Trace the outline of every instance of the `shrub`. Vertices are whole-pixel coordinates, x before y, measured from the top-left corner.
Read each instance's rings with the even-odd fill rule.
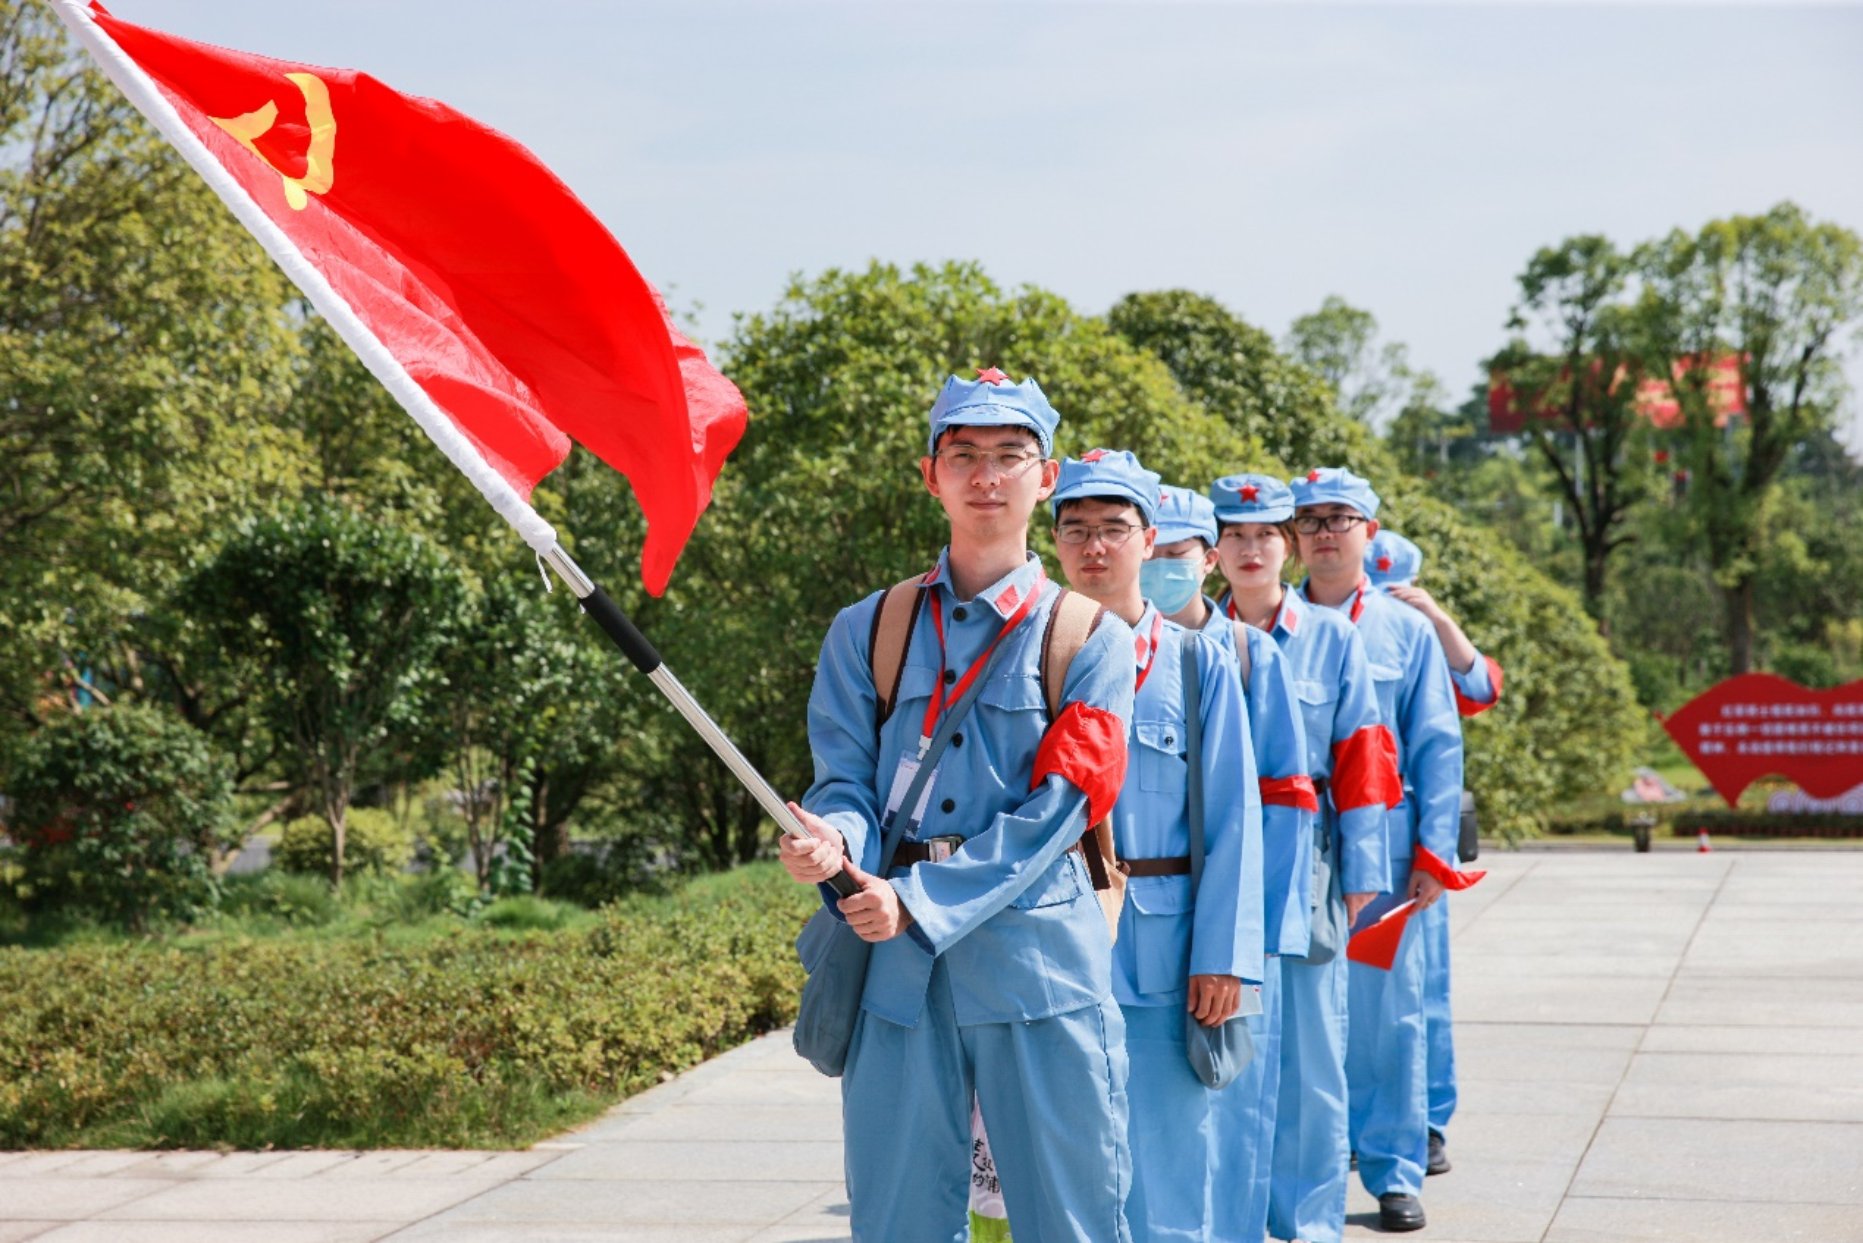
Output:
[[[818,898],[768,864],[695,882],[673,897],[631,899],[607,910],[593,929],[511,934],[473,925],[418,944],[322,938],[259,939],[186,948],[119,944],[50,950],[0,949],[0,1135],[0,1148],[68,1146],[416,1147],[523,1145],[792,1017],[802,978],[791,942]]]
[[[412,834],[400,826],[392,812],[381,808],[351,808],[347,812],[343,870],[347,873],[378,873],[400,871],[413,856]],[[289,872],[331,875],[333,832],[322,816],[309,816],[290,821],[284,828],[273,854],[277,865]]]
[[[169,712],[150,707],[124,706],[92,710],[58,720],[27,741],[13,774],[10,831],[20,844],[20,886],[30,910],[87,914],[137,930],[159,916],[191,917],[212,906],[219,896],[213,870],[214,854],[233,845],[230,766],[206,737]]]

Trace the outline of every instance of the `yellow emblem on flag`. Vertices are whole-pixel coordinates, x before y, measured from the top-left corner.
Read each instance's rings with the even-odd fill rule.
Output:
[[[297,86],[303,96],[310,136],[305,173],[300,177],[293,177],[280,171],[257,146],[255,140],[270,131],[277,122],[278,108],[275,101],[269,101],[261,108],[234,118],[209,118],[280,175],[287,203],[295,210],[303,210],[308,202],[307,193],[326,193],[334,183],[333,156],[337,128],[326,83],[312,73],[294,72],[284,75]]]

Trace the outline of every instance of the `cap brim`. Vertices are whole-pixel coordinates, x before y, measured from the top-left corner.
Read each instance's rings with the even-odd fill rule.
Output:
[[[930,443],[934,450],[938,439],[945,431],[961,427],[1022,427],[1034,434],[1045,450],[1049,442],[1041,426],[1032,416],[1023,411],[995,404],[979,404],[955,408],[944,413],[931,429]]]
[[[1129,487],[1102,479],[1056,492],[1051,499],[1052,511],[1058,519],[1061,505],[1069,501],[1112,497],[1128,501],[1136,507],[1147,526],[1153,525],[1155,516],[1147,499]]]
[[[1210,530],[1194,526],[1174,525],[1160,525],[1157,529],[1156,544],[1170,544],[1194,538],[1203,540],[1214,545],[1214,536]]]
[[[1256,523],[1263,524],[1276,524],[1292,519],[1294,510],[1292,505],[1270,509],[1242,510],[1226,510],[1220,508],[1216,510],[1216,517],[1219,524]]]

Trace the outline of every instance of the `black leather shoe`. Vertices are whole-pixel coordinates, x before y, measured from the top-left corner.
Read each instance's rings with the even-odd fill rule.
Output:
[[[1387,1232],[1408,1232],[1423,1229],[1426,1224],[1425,1213],[1418,1197],[1401,1193],[1387,1193],[1379,1197],[1380,1213],[1380,1229]]]
[[[1451,1171],[1452,1166],[1446,1154],[1446,1138],[1438,1131],[1431,1129],[1428,1134],[1428,1156],[1426,1170],[1426,1175],[1440,1175]]]

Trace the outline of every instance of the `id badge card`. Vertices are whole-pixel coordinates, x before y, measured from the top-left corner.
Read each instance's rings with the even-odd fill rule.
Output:
[[[901,758],[889,792],[882,817],[883,821],[889,821],[903,802],[920,769],[919,758],[908,755]],[[935,769],[924,785],[910,818],[913,824],[922,823],[931,794],[937,780],[937,770]]]

